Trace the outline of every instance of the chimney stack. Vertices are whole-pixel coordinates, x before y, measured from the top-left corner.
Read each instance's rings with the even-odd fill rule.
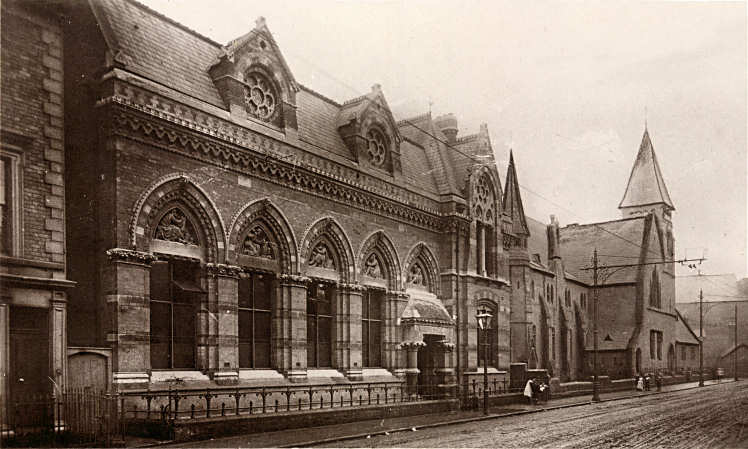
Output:
[[[434,119],[435,126],[444,134],[450,144],[455,143],[457,139],[458,127],[457,119],[455,117],[453,113],[449,113],[438,117]]]

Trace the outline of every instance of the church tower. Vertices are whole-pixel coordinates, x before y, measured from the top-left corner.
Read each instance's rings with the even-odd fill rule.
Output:
[[[624,195],[619,205],[623,218],[644,215],[652,212],[657,218],[663,235],[666,239],[667,256],[672,259],[674,252],[674,242],[671,218],[671,214],[675,209],[664,181],[646,125],[638,153],[632,169]]]

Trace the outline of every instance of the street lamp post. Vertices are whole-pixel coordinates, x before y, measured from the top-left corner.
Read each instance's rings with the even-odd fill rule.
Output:
[[[478,342],[480,347],[480,333],[483,331],[485,341],[487,336],[486,333],[490,328],[491,319],[492,315],[484,308],[477,311],[476,316],[478,327]],[[487,401],[488,380],[487,371],[488,345],[484,342],[484,355],[483,362],[484,374],[483,403],[483,413],[487,415],[488,414]]]
[[[593,348],[594,352],[593,357],[593,389],[592,402],[600,402],[599,392],[598,375],[598,294],[598,257],[597,250],[595,247],[593,258],[593,310],[593,340]]]
[[[703,291],[704,290],[700,289],[699,298],[699,360],[699,386],[702,387],[704,386],[703,371]]]

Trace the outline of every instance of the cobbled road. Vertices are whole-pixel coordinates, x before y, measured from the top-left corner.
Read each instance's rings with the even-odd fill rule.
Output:
[[[748,384],[740,382],[649,396],[546,411],[536,413],[414,431],[325,444],[326,447],[490,447],[515,448],[748,448]]]

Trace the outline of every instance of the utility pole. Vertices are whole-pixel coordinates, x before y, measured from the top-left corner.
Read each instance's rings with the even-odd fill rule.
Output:
[[[608,278],[618,271],[629,268],[653,265],[660,265],[673,263],[696,262],[702,263],[706,258],[694,259],[666,260],[650,262],[623,264],[600,265],[598,257],[596,246],[593,253],[592,266],[583,267],[579,268],[583,271],[593,270],[593,299],[594,303],[593,320],[593,336],[594,340],[593,353],[593,394],[592,401],[599,401],[598,370],[598,324],[599,292],[600,271],[603,271],[602,276],[602,284],[604,284]],[[701,371],[700,374],[700,386],[704,386]],[[703,364],[703,359],[700,355],[700,363]],[[700,324],[700,336],[701,334],[701,322]]]
[[[703,371],[703,291],[704,290],[700,289],[699,300],[699,338],[699,365],[700,369],[699,374],[699,386],[702,387],[704,386]]]
[[[737,314],[738,306],[736,301],[734,312],[735,327],[734,330],[734,343],[735,341],[733,358],[734,366],[734,381],[738,381],[737,361],[738,345],[738,312]]]
[[[598,369],[598,290],[597,286],[598,280],[598,257],[597,250],[595,247],[593,255],[593,299],[594,303],[593,332],[594,344],[593,351],[594,349],[593,362],[593,393],[592,402],[599,402]]]

